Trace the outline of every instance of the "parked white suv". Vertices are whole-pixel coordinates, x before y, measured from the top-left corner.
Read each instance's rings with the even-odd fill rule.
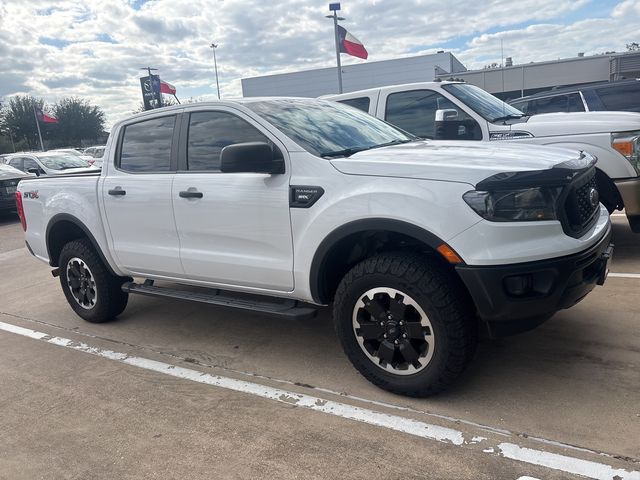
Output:
[[[116,124],[108,141],[101,173],[22,180],[18,186],[17,203],[30,252],[53,267],[72,310],[89,322],[105,322],[124,311],[130,293],[186,299],[291,318],[312,317],[317,306],[333,303],[334,324],[347,356],[365,377],[383,388],[408,395],[428,395],[448,387],[472,359],[479,325],[487,325],[492,334],[514,333],[534,327],[561,309],[573,306],[605,278],[612,251],[609,215],[598,201],[593,156],[575,151],[527,145],[452,142],[435,144],[415,138],[374,117],[335,102],[307,99],[249,99],[170,107],[143,113]],[[169,282],[211,288],[210,294],[171,287]],[[134,284],[132,276],[147,280]]]
[[[433,139],[491,141],[505,140],[583,150],[598,158],[597,179],[601,201],[609,211],[625,209],[632,230],[640,234],[640,112],[594,112],[554,113],[528,116],[478,87],[460,82],[443,81],[390,86],[324,97],[356,107],[420,137]]]

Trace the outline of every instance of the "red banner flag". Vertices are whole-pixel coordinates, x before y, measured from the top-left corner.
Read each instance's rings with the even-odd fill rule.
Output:
[[[160,89],[161,93],[169,94],[174,95],[176,94],[176,88],[171,84],[167,82],[161,80],[160,85]]]

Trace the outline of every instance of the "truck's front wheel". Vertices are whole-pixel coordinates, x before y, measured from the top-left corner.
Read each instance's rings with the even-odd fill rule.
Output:
[[[88,240],[81,239],[69,242],[62,249],[59,260],[60,272],[59,276],[62,288],[68,302],[75,313],[87,321],[94,323],[100,323],[110,320],[119,314],[125,309],[128,299],[128,294],[122,291],[121,287],[126,278],[116,276],[110,273],[101,260]]]
[[[446,268],[427,256],[399,253],[378,255],[356,265],[344,278],[338,288],[334,303],[334,319],[336,330],[346,354],[363,376],[380,387],[395,393],[414,396],[428,396],[447,388],[465,368],[475,351],[477,326],[470,300],[455,277]]]

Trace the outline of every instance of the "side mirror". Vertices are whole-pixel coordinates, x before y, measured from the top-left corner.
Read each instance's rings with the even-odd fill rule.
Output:
[[[227,146],[222,149],[220,161],[220,170],[224,173],[255,173],[278,174],[284,173],[284,161],[281,155],[276,155],[269,144],[262,142],[246,142]]]
[[[435,112],[435,122],[449,121],[453,121],[457,120],[458,116],[458,111],[454,109],[440,109]]]
[[[39,168],[30,168],[26,171],[29,173],[35,174],[36,176],[40,176],[42,172],[43,173],[41,169]]]

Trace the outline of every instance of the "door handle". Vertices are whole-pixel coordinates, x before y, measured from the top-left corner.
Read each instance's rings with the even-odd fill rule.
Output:
[[[202,198],[204,193],[196,191],[192,191],[188,190],[190,191],[180,191],[179,193],[179,197],[184,198]]]
[[[114,196],[122,196],[126,195],[126,191],[120,188],[121,187],[115,187],[117,188],[108,190],[108,194]]]

